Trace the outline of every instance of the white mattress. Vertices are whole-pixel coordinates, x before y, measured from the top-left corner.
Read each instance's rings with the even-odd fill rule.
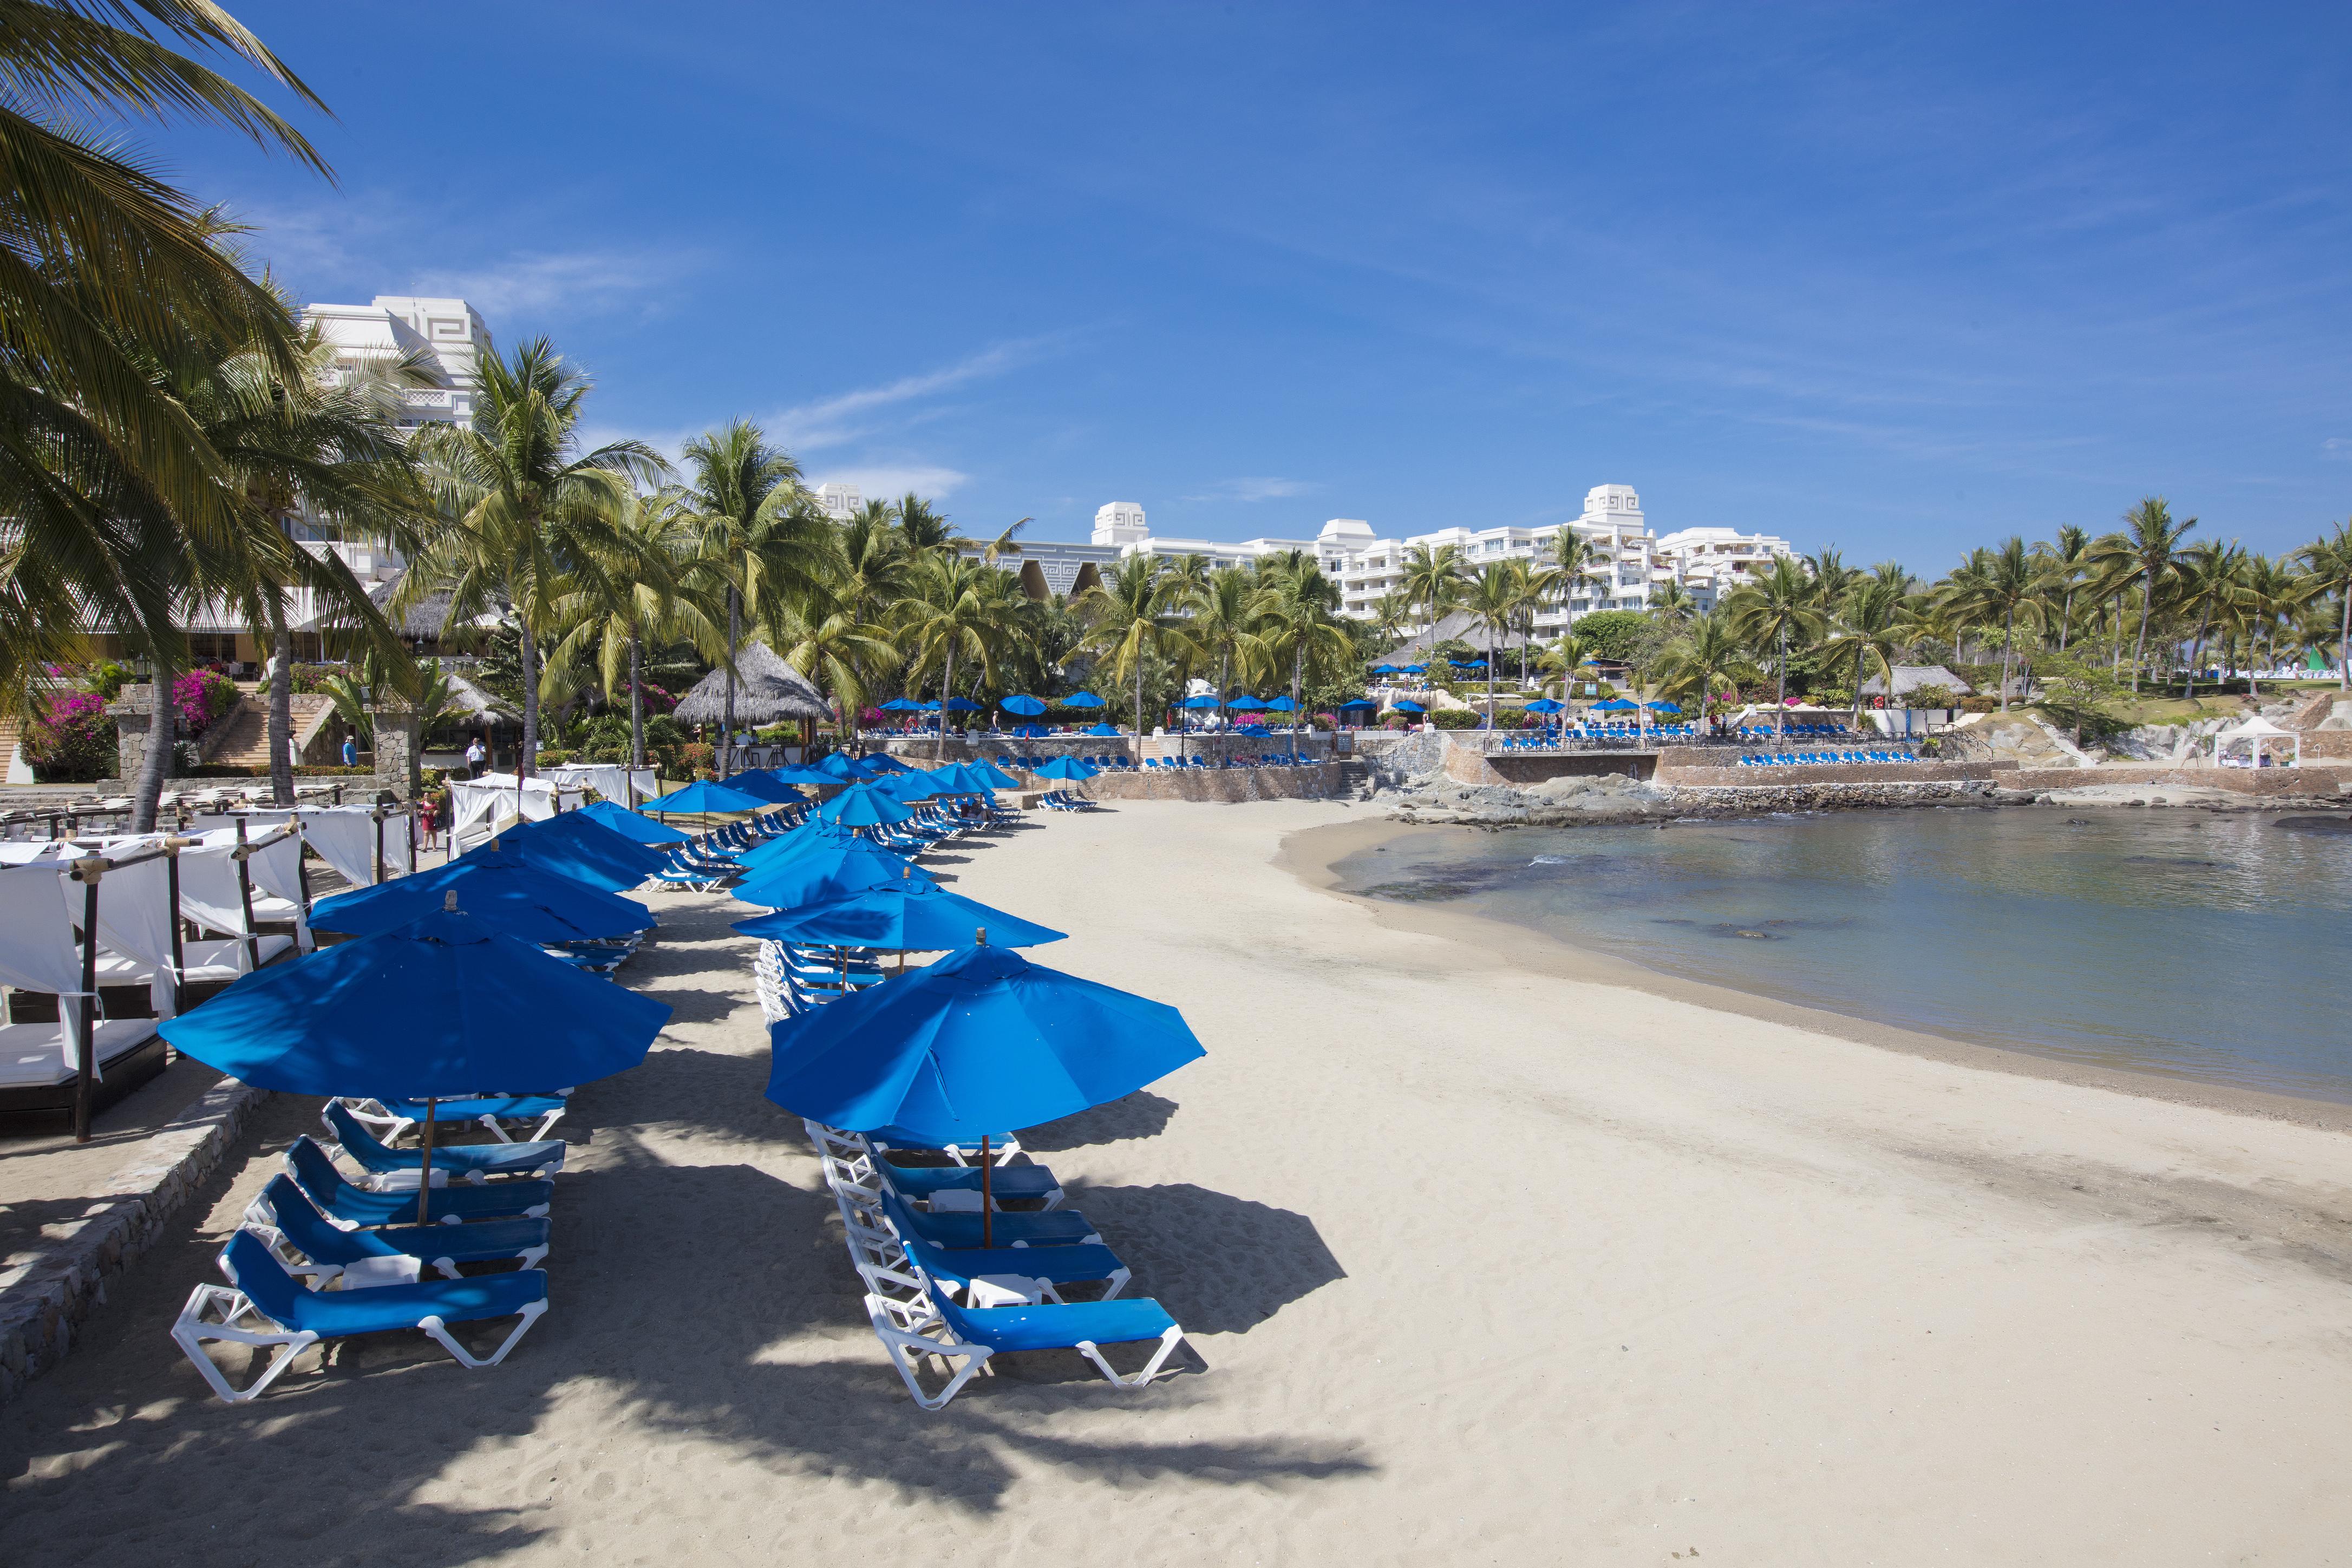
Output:
[[[59,1023],[30,1023],[0,1026],[0,1089],[54,1087],[72,1082],[76,1075],[67,1066]],[[134,1051],[156,1035],[156,1019],[101,1020],[94,1029],[94,1055],[101,1068]]]
[[[207,939],[183,942],[184,984],[201,984],[233,980],[244,973],[238,950],[244,946],[244,939]],[[293,938],[281,934],[264,934],[256,938],[260,962],[265,965],[291,947]]]

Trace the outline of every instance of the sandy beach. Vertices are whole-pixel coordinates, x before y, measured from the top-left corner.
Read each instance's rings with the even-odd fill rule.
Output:
[[[2334,1128],[1897,1048],[1759,1006],[1735,1013],[1539,957],[1474,921],[1415,930],[1315,884],[1343,805],[1130,803],[945,849],[935,865],[957,889],[1073,932],[1034,959],[1181,1005],[1210,1055],[1147,1092],[1037,1132],[1028,1142],[1193,1339],[1186,1373],[1133,1394],[1103,1385],[1074,1354],[1016,1358],[935,1415],[910,1404],[866,1327],[834,1215],[797,1122],[761,1099],[768,1051],[730,900],[663,894],[661,939],[624,973],[677,1014],[644,1067],[583,1090],[556,1201],[551,1311],[503,1367],[468,1373],[414,1334],[365,1342],[244,1407],[214,1402],[166,1335],[173,1316],[291,1136],[317,1128],[315,1103],[278,1097],[167,1243],[130,1276],[69,1359],[0,1414],[11,1563],[2324,1563],[2346,1557],[2352,1507],[2340,1460],[2352,1435],[2352,1142]]]

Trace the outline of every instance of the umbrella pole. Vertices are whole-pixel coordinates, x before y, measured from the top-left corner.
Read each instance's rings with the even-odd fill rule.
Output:
[[[425,1100],[427,1112],[422,1130],[423,1161],[419,1174],[420,1180],[417,1211],[417,1223],[421,1226],[428,1223],[431,1165],[436,1123],[436,1100],[428,1095]]]
[[[990,1151],[990,1136],[983,1131],[980,1146],[982,1188],[983,1248],[992,1248],[992,1200],[991,1173],[992,1161]]]

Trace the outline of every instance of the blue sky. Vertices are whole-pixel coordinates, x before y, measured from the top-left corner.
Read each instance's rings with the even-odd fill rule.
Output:
[[[1310,533],[1328,516],[1365,517],[1381,532],[1559,521],[1600,482],[1636,485],[1654,528],[1732,523],[1939,574],[1971,542],[2110,522],[2142,494],[2163,493],[2212,533],[2277,552],[2352,511],[2351,14],[2340,7],[2135,5],[1171,6],[266,4],[231,1],[338,111],[306,122],[340,176],[333,187],[220,137],[173,131],[140,139],[194,190],[260,226],[252,244],[306,300],[457,291],[480,307],[503,344],[541,331],[596,374],[595,426],[667,443],[736,414],[756,416],[820,479],[926,492],[973,534],[1034,515],[1031,537],[1081,539],[1100,502],[1140,500],[1158,531],[1225,538]]]

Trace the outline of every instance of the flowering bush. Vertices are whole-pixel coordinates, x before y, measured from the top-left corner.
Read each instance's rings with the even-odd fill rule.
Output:
[[[644,710],[647,714],[667,713],[675,708],[679,699],[676,694],[651,681],[639,682],[639,689],[643,692]],[[629,701],[630,685],[625,680],[612,696],[615,705],[625,709]]]
[[[234,710],[240,697],[235,682],[214,669],[198,669],[178,678],[173,682],[172,698],[180,735],[191,739],[202,734],[214,721]]]
[[[23,750],[41,783],[82,783],[111,775],[117,764],[116,726],[104,716],[108,700],[95,692],[70,692],[55,697],[22,739]]]

